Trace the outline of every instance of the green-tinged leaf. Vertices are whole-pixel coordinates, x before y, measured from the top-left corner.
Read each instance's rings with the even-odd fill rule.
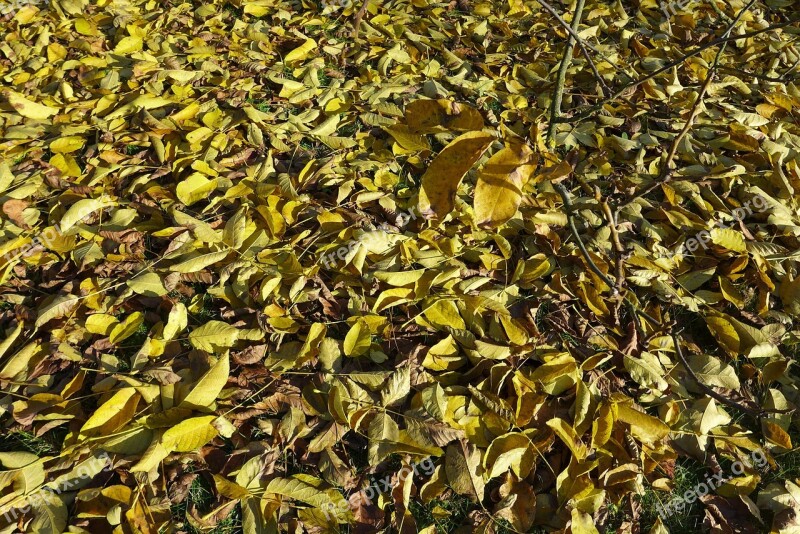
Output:
[[[97,211],[116,205],[117,203],[109,197],[101,197],[97,198],[83,199],[72,204],[62,218],[59,224],[59,231],[63,233],[68,231],[77,223],[89,215]]]
[[[180,422],[165,431],[160,442],[164,449],[168,451],[184,452],[188,452],[196,450],[206,444],[219,434],[216,428],[211,424],[215,417],[213,416],[202,416],[188,419]]]
[[[218,358],[215,364],[193,385],[191,390],[179,405],[183,408],[207,408],[212,405],[227,382],[230,370],[229,356],[227,352]]]
[[[225,322],[213,320],[193,330],[189,335],[189,342],[197,349],[212,353],[223,351],[228,348],[233,347],[239,337],[239,330]]]

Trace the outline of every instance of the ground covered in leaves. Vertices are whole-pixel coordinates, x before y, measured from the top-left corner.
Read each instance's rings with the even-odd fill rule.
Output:
[[[795,453],[800,345],[800,102],[797,4],[789,0],[697,0],[659,5],[653,0],[582,0],[574,2],[389,0],[319,4],[312,1],[54,0],[4,3],[0,23],[0,329],[0,532],[61,533],[483,532],[798,532],[800,524],[800,454]]]

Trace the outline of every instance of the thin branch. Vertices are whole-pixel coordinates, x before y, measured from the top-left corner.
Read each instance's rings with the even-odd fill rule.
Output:
[[[598,199],[600,202],[608,222],[614,248],[616,255],[616,285],[618,293],[622,293],[624,282],[624,270],[623,263],[625,252],[625,248],[622,244],[618,232],[616,218],[613,214],[607,201]],[[599,190],[596,195],[599,197]]]
[[[657,179],[647,187],[635,194],[617,207],[615,211],[619,213],[622,208],[637,199],[645,196],[662,185],[670,181],[674,172],[673,164],[680,144],[694,125],[694,121],[700,113],[703,100],[716,73],[721,58],[727,46],[727,41],[718,50],[692,107],[688,118],[684,126],[672,142],[662,165],[661,171]],[[751,0],[746,6],[741,9],[733,21],[729,24],[722,37],[728,37],[745,13],[754,5],[757,0]]]
[[[752,72],[747,71],[740,69],[730,67],[722,66],[718,70],[731,72],[761,80],[762,80],[774,83],[786,83],[785,79],[785,75],[778,78]]]
[[[560,182],[553,185],[561,196],[564,204],[564,210],[567,216],[568,221],[568,225],[572,234],[576,241],[581,252],[590,268],[612,291],[615,295],[617,294],[616,285],[607,275],[600,270],[591,257],[577,229],[574,219],[574,208],[569,198],[569,194],[565,187]]]
[[[546,140],[547,145],[553,147],[555,140],[555,132],[556,120],[560,111],[567,70],[571,62],[572,56],[572,44],[573,38],[579,42],[580,38],[575,31],[579,26],[584,6],[584,0],[578,0],[572,24],[574,28],[570,28],[547,2],[539,0],[541,4],[557,18],[568,30],[570,35],[558,73],[551,103],[550,120]],[[577,243],[580,250],[590,268],[613,292],[614,296],[620,296],[616,285],[594,262],[584,244],[577,229],[574,218],[574,209],[567,190],[562,184],[558,183],[553,185],[560,195],[562,199],[570,230]]]
[[[718,49],[713,62],[707,74],[703,84],[691,110],[690,115],[684,127],[672,143],[662,170],[660,178],[662,182],[669,179],[673,171],[670,167],[676,155],[679,145],[688,132],[692,127],[696,118],[700,112],[700,107],[717,70],[721,58],[727,46],[727,41]],[[738,13],[736,17],[728,26],[722,37],[728,37],[736,25],[747,11],[754,5],[757,0],[750,0],[750,2]]]
[[[615,274],[616,280],[614,291],[617,295],[622,295],[624,291],[625,280],[624,271],[624,263],[626,255],[626,251],[620,240],[615,215],[613,214],[607,201],[602,199],[598,188],[595,188],[595,193],[596,199],[600,202],[607,220],[612,237],[611,241],[614,247]],[[623,302],[623,298],[618,298],[614,307],[614,319],[617,326],[620,326],[619,313]]]
[[[354,18],[352,37],[353,41],[357,41],[360,27],[362,20],[367,10],[369,0],[364,0],[361,7],[356,14]]]
[[[663,323],[652,316],[640,308],[632,301],[626,298],[626,301],[635,315],[639,315],[640,316],[649,322],[652,327],[658,327],[662,329],[664,328]]]
[[[577,33],[578,25],[580,21],[584,4],[583,0],[579,0],[572,26],[568,24],[546,0],[536,0],[540,4],[552,15],[556,18],[559,23],[568,33],[571,37],[566,46],[571,47],[574,41],[578,46],[586,59],[594,75],[601,87],[605,96],[609,96],[613,93],[600,74],[590,54],[584,41]],[[564,64],[564,60],[567,56],[566,52],[562,60],[562,65]],[[570,52],[570,61],[571,59],[571,50]]]
[[[615,297],[629,305],[635,315],[638,315],[650,323],[651,327],[663,331],[667,325],[640,309],[627,295],[622,294],[624,287],[624,274],[623,257],[625,250],[620,241],[615,217],[607,203],[601,202],[611,230],[616,256],[616,283],[597,266],[591,257],[578,231],[575,221],[574,207],[565,186],[559,182],[552,185],[562,198],[569,228],[588,266],[612,291]],[[736,24],[756,0],[751,0],[741,11],[725,32],[722,39],[717,41],[723,44],[717,54],[694,103],[687,121],[680,133],[674,138],[670,148],[665,157],[659,180],[647,191],[670,179],[672,172],[672,163],[677,153],[678,147],[690,130],[700,111],[700,107],[718,67],[719,62],[729,40],[729,35]],[[766,414],[779,412],[753,409],[718,393],[702,382],[687,361],[681,348],[678,333],[672,331],[671,335],[677,356],[686,371],[704,393],[721,403],[745,413],[758,421]],[[554,127],[560,108],[566,70],[571,60],[571,49],[568,45],[563,58],[554,93],[550,127],[546,140],[547,144],[551,145],[554,139]],[[579,0],[573,24],[577,26],[583,7],[583,0]],[[703,48],[696,50],[692,56],[713,45],[709,43]],[[741,39],[746,37],[739,35],[734,39]],[[647,80],[658,74],[653,73]],[[637,197],[647,193],[642,191]],[[673,66],[669,65],[660,71]]]
[[[675,347],[675,351],[679,359],[685,370],[703,392],[721,403],[741,411],[749,415],[758,421],[763,413],[736,402],[718,393],[702,382],[689,364],[681,349],[679,340],[676,333],[672,332],[671,336]]]
[[[570,32],[557,75],[557,76],[550,108],[550,118],[546,140],[546,144],[552,148],[555,143],[555,133],[556,121],[560,113],[566,76],[566,74],[572,59],[573,38]],[[577,0],[576,8],[572,23],[576,31],[579,26],[584,6],[585,0]]]
[[[573,115],[561,119],[561,121],[579,121],[587,118],[603,108],[607,104],[617,99],[632,89],[683,63],[688,59],[697,55],[709,48],[732,41],[750,38],[771,31],[789,26],[800,22],[800,19],[792,19],[755,31],[735,36],[728,36],[715,39],[705,44],[658,69],[652,73],[634,81],[626,85],[611,96],[603,99],[585,110]]]

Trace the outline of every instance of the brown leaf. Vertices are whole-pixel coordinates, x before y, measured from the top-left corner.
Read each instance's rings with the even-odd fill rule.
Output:
[[[16,225],[26,229],[30,228],[30,226],[24,222],[23,211],[30,206],[29,202],[23,200],[9,199],[3,203],[2,208],[3,211]]]

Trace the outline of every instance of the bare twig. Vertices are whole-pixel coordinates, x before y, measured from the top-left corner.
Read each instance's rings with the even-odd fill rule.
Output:
[[[709,86],[715,75],[720,60],[727,46],[727,41],[720,46],[715,56],[713,63],[709,69],[703,84],[694,103],[686,123],[678,135],[674,138],[668,153],[661,172],[660,181],[667,181],[673,172],[671,166],[677,152],[680,143],[692,127],[696,118],[700,112],[700,108]],[[722,37],[728,37],[742,16],[754,5],[757,0],[750,0],[750,2],[738,13],[736,17],[728,26]]]
[[[624,271],[624,264],[626,251],[620,240],[615,217],[607,201],[602,199],[600,193],[599,189],[595,188],[595,195],[602,208],[608,222],[614,248],[615,272],[616,282],[614,287],[615,291],[618,296],[623,294],[625,282]],[[623,300],[618,297],[614,307],[614,319],[617,326],[620,326],[619,313]]]
[[[745,413],[758,420],[763,414],[763,412],[755,410],[734,401],[718,393],[702,382],[690,366],[680,347],[680,342],[677,334],[673,332],[671,335],[675,348],[675,352],[684,368],[689,375],[703,392],[721,403]]]
[[[569,228],[589,268],[609,287],[620,302],[629,305],[634,315],[638,315],[648,322],[654,330],[663,331],[668,327],[661,320],[657,319],[637,306],[630,295],[624,294],[624,256],[625,250],[619,238],[615,214],[606,202],[601,202],[605,216],[608,220],[616,257],[616,283],[597,266],[591,257],[578,231],[575,221],[574,207],[570,199],[568,190],[560,182],[552,185],[562,198]],[[751,0],[741,11],[729,26],[722,37],[684,57],[682,61],[716,44],[722,44],[695,100],[685,125],[673,141],[665,157],[659,180],[633,198],[642,196],[662,183],[669,181],[672,173],[672,164],[680,144],[691,129],[698,114],[703,100],[712,81],[727,43],[732,40],[729,36],[735,25],[756,0]],[[686,371],[704,393],[723,404],[736,409],[759,421],[765,414],[785,412],[759,410],[746,406],[715,391],[701,381],[686,359],[681,348],[678,333],[672,331],[671,335],[677,356]],[[571,50],[568,46],[561,64],[551,107],[550,126],[546,140],[547,144],[552,146],[554,138],[554,125],[559,114],[566,70],[571,60]],[[576,27],[583,7],[583,0],[579,0],[573,23]],[[637,85],[656,76],[658,71],[635,83]],[[675,63],[662,68],[660,72],[677,65]],[[734,39],[747,38],[743,34]],[[612,98],[620,96],[620,92]],[[756,33],[762,33],[768,29]]]
[[[572,50],[573,38],[570,32],[557,75],[550,108],[550,118],[546,140],[547,145],[551,147],[555,147],[555,133],[556,121],[560,113],[563,94],[566,77],[566,73],[570,65],[572,58]],[[584,6],[585,0],[577,0],[576,8],[572,23],[576,31],[579,26]]]
[[[673,140],[663,162],[659,176],[652,184],[638,192],[617,207],[615,211],[617,213],[625,206],[637,199],[645,196],[662,185],[670,181],[674,172],[673,163],[680,144],[693,126],[696,119],[700,113],[703,100],[715,75],[721,58],[727,46],[727,40],[721,46],[717,52],[693,105],[685,125]],[[734,20],[729,24],[722,37],[728,37],[743,15],[754,5],[757,0],[752,0],[739,12]]]
[[[718,70],[730,72],[753,78],[770,82],[775,83],[786,83],[785,74],[780,77],[772,77],[765,75],[747,71],[740,69],[729,67],[721,66]]]
[[[773,414],[789,413],[793,410],[757,410],[744,405],[733,400],[715,391],[701,381],[689,364],[682,350],[679,337],[680,331],[670,333],[675,348],[675,352],[680,362],[690,377],[704,393],[723,404],[741,411],[752,417],[758,421],[766,415]],[[645,312],[641,310],[630,301],[628,300],[628,304],[632,307],[635,312],[647,320],[653,327],[657,326],[663,329],[665,325]]]
[[[750,38],[771,31],[789,26],[800,22],[800,19],[794,19],[775,24],[759,30],[735,36],[727,36],[715,39],[705,44],[656,70],[652,73],[627,84],[611,96],[603,99],[595,104],[580,112],[562,119],[556,119],[557,122],[562,121],[568,121],[573,122],[582,120],[591,116],[600,110],[607,104],[619,98],[632,89],[683,63],[688,59],[695,56],[712,47],[732,41]]]
[[[564,210],[567,216],[568,221],[568,225],[572,234],[576,241],[580,250],[591,270],[616,294],[616,284],[604,273],[599,268],[592,259],[581,238],[576,226],[574,219],[574,208],[569,197],[569,193],[562,184],[558,183],[553,186],[561,195],[564,205]]]
[[[354,18],[353,27],[352,37],[353,41],[357,41],[360,27],[363,18],[366,12],[370,0],[364,0],[361,7],[356,14]]]
[[[577,243],[580,250],[590,268],[612,291],[615,297],[620,295],[616,285],[594,262],[584,244],[577,229],[574,218],[574,209],[567,190],[562,184],[557,183],[553,185],[562,199],[570,230]],[[558,73],[550,110],[550,122],[546,139],[546,143],[550,146],[554,145],[556,119],[559,115],[566,76],[566,72],[571,62],[572,56],[572,38],[574,32],[571,27],[570,35]],[[584,0],[578,0],[572,24],[575,29],[579,26],[584,5]],[[566,24],[546,2],[539,2],[563,23]],[[575,33],[575,37],[579,42],[579,37]]]
[[[570,26],[546,0],[537,0],[548,12],[556,18],[559,23],[569,34],[571,38],[568,40],[567,47],[571,48],[573,41],[577,44],[588,63],[594,75],[601,87],[605,96],[609,96],[613,93],[600,74],[588,50],[586,44],[577,32],[578,26],[582,15],[583,5],[583,1],[579,0],[573,20],[572,26]],[[562,67],[566,59],[568,57],[566,53],[562,59]],[[566,61],[567,65],[571,59],[571,50],[570,50],[569,60]]]

